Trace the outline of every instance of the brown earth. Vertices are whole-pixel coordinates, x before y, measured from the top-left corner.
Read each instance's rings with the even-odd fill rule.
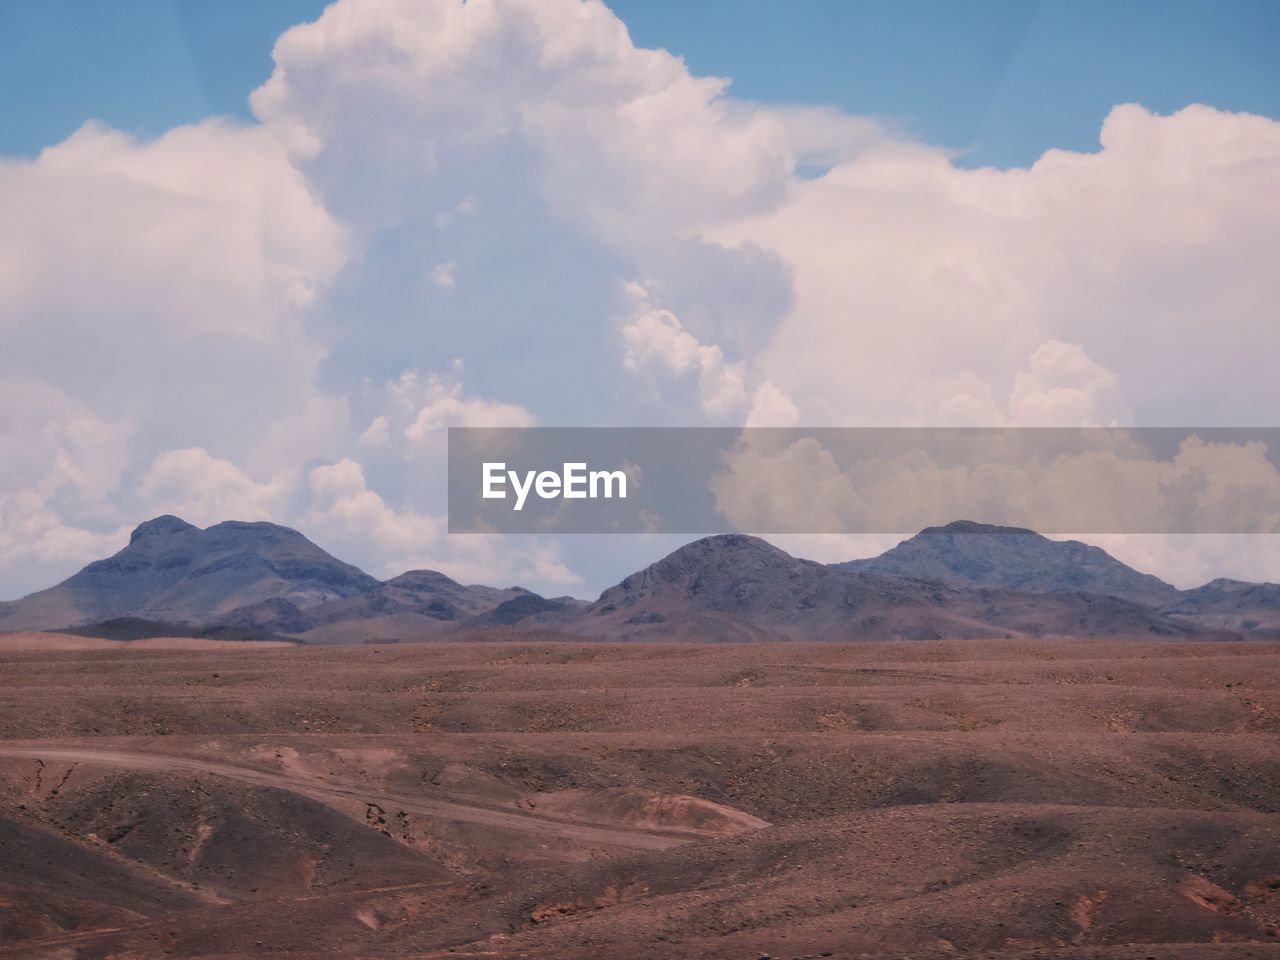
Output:
[[[712,957],[1280,958],[1280,644],[1031,640],[838,644],[675,645],[521,642],[264,649],[233,642],[131,643],[31,637],[0,644],[0,958],[544,958]]]
[[[228,649],[228,642],[208,638],[163,636],[129,640],[116,640],[63,633],[35,631],[0,633],[0,652],[25,651],[39,652],[89,650],[103,651],[112,650],[197,650],[224,651]],[[237,649],[269,649],[295,646],[291,641],[246,640],[235,642]]]

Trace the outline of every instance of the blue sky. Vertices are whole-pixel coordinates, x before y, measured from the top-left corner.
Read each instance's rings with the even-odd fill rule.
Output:
[[[839,0],[617,0],[610,6],[628,25],[638,46],[663,47],[686,58],[692,72],[732,77],[736,96],[768,102],[828,103],[854,114],[884,117],[920,139],[962,152],[957,162],[971,165],[1026,165],[1051,146],[1084,151],[1096,147],[1099,124],[1114,104],[1133,101],[1165,114],[1197,101],[1226,110],[1280,116],[1279,4],[1271,0],[1014,0],[854,2]],[[269,75],[273,41],[288,25],[316,17],[325,5],[317,0],[39,0],[0,0],[0,86],[23,95],[9,98],[0,127],[0,153],[27,155],[62,139],[90,116],[145,137],[216,113],[248,117],[247,95]]]

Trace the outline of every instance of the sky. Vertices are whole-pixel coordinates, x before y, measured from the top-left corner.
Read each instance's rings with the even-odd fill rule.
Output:
[[[683,57],[693,73],[732,78],[734,96],[763,102],[824,103],[857,115],[879,116],[917,138],[958,151],[966,165],[1027,165],[1047,148],[1093,150],[1101,121],[1116,103],[1135,102],[1164,114],[1195,102],[1270,116],[1280,114],[1280,60],[1272,54],[1280,28],[1280,6],[1270,0],[1125,0],[1009,0],[858,2],[839,0],[617,0],[611,5],[639,46],[665,48]],[[9,109],[0,136],[0,153],[28,155],[65,138],[91,116],[137,135],[154,136],[173,126],[220,114],[252,119],[247,96],[271,74],[274,39],[289,26],[319,17],[324,0],[136,0],[126,5],[106,0],[5,0],[0,5],[0,36],[7,38],[0,68],[4,88],[37,91]]]
[[[121,546],[135,523],[165,511],[202,524],[229,518],[283,521],[379,576],[427,565],[460,578],[589,596],[679,542],[667,538],[457,538],[443,532],[443,430],[453,424],[1274,425],[1280,204],[1280,6],[1272,2],[864,2],[473,0],[220,1],[0,0],[0,82],[9,91],[0,132],[0,458],[0,599],[45,586]],[[1274,538],[1099,538],[1124,559],[1185,586],[1219,575],[1280,579]],[[827,561],[874,552],[891,540],[779,538],[780,546]],[[1257,476],[1258,496],[1274,497],[1276,480]]]

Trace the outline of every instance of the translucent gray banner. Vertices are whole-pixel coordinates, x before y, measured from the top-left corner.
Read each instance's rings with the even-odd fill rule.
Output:
[[[1280,428],[450,428],[448,439],[449,530],[453,533],[904,533],[961,519],[1029,528],[1045,533],[1269,533],[1280,531]]]

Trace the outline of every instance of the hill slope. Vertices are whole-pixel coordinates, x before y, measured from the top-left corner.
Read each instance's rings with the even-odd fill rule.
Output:
[[[1179,599],[1178,589],[1156,577],[1139,572],[1112,557],[1100,548],[1075,541],[1053,541],[1031,530],[958,521],[945,526],[926,529],[875,558],[850,561],[836,565],[839,569],[897,577],[941,580],[964,585],[1042,593],[1089,592],[1117,597],[1156,607]]]

